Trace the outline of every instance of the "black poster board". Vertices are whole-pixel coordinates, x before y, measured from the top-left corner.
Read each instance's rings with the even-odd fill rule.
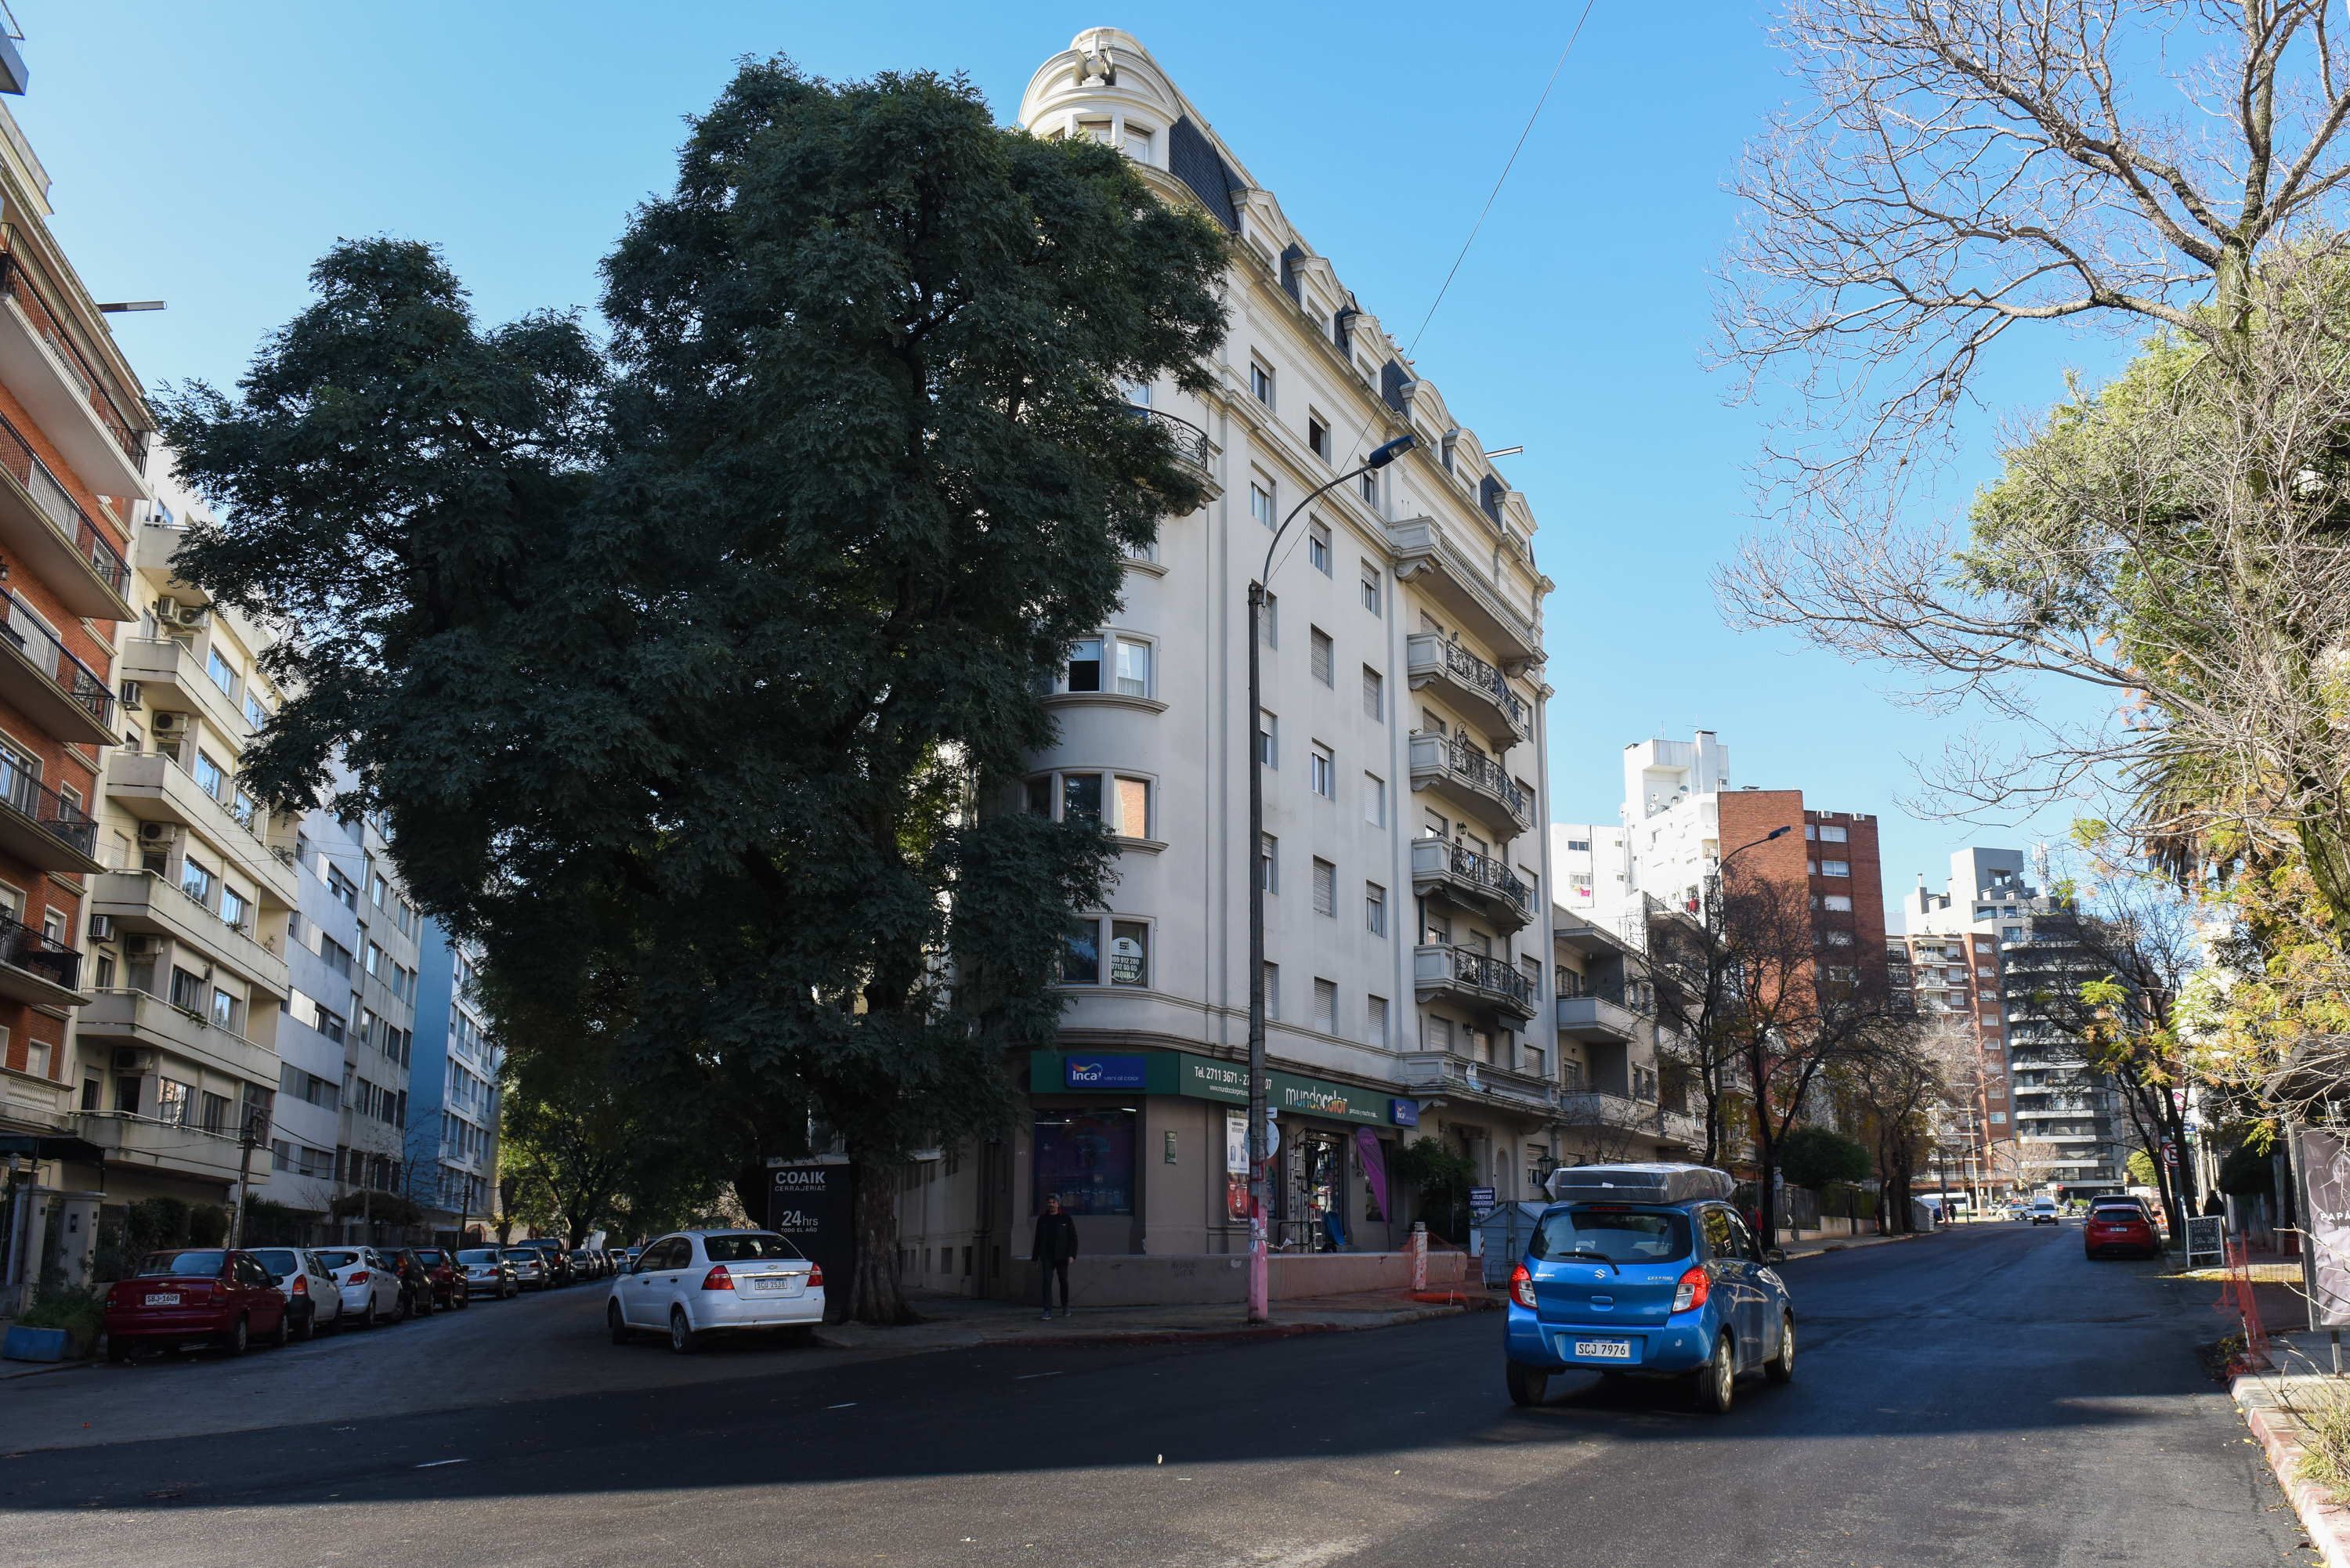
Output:
[[[800,1161],[769,1167],[768,1228],[788,1239],[826,1272],[827,1296],[845,1300],[854,1252],[852,1170],[846,1159]]]

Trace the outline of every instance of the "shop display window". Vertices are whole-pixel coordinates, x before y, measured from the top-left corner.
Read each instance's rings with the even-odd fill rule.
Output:
[[[1136,1113],[1124,1108],[1084,1108],[1080,1109],[1038,1109],[1035,1121],[1032,1213],[1042,1213],[1046,1195],[1059,1194],[1064,1211],[1076,1215],[1130,1215],[1134,1212]]]

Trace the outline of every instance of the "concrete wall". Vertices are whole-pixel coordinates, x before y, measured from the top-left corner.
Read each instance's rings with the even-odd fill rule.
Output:
[[[1070,1300],[1075,1306],[1242,1303],[1247,1295],[1247,1258],[1223,1255],[1079,1255],[1070,1267]],[[1378,1289],[1407,1289],[1411,1283],[1411,1255],[1397,1252],[1277,1255],[1270,1260],[1272,1298],[1284,1300]],[[1470,1261],[1461,1252],[1430,1252],[1427,1278],[1431,1288],[1457,1285],[1466,1277]],[[1013,1301],[1039,1301],[1038,1265],[1025,1259],[1012,1262],[1010,1275]]]

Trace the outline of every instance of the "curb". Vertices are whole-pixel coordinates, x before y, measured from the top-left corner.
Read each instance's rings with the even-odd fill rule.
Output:
[[[1140,1345],[1194,1343],[1229,1343],[1290,1338],[1320,1334],[1363,1332],[1493,1309],[1490,1303],[1474,1306],[1457,1304],[1423,1307],[1386,1315],[1374,1324],[1319,1321],[1214,1329],[1139,1328],[1033,1335],[1016,1334],[997,1338],[982,1337],[939,1345],[904,1347],[907,1355],[935,1349],[968,1349],[979,1347],[1023,1347],[1069,1348],[1094,1345]],[[819,1331],[816,1343],[826,1348],[839,1350],[872,1350],[889,1347],[869,1343],[851,1344],[831,1339]]]
[[[2247,1384],[2259,1387],[2262,1380],[2257,1375],[2244,1374],[2230,1379],[2230,1391],[2255,1441],[2259,1442],[2280,1486],[2291,1501],[2314,1549],[2319,1552],[2328,1568],[2350,1568],[2350,1509],[2334,1502],[2325,1488],[2314,1481],[2291,1480],[2303,1452],[2303,1446],[2292,1434],[2285,1421],[2272,1419],[2266,1402],[2248,1402],[2243,1391]]]

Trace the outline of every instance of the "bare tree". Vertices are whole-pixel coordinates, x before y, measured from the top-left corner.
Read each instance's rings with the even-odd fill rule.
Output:
[[[1879,1207],[1887,1229],[1900,1234],[1912,1231],[1911,1202],[1916,1175],[1930,1146],[1936,1110],[1950,1101],[1953,1074],[1969,1065],[1970,1053],[1952,1051],[1948,1037],[1952,1032],[1913,1019],[1906,1027],[1887,1027],[1877,1048],[1856,1055],[1839,1075],[1849,1101],[1873,1138],[1880,1179]]]
[[[2010,0],[1794,0],[1779,35],[1807,94],[1750,152],[1738,183],[1751,215],[1721,298],[1721,348],[1756,387],[1767,377],[1799,388],[1803,409],[1771,452],[1790,503],[1785,531],[1752,541],[1718,583],[1734,624],[1787,628],[1846,657],[1890,662],[1937,711],[1974,700],[2021,739],[1995,750],[1960,742],[1931,781],[1957,810],[2121,790],[2140,846],[2180,873],[2287,845],[2305,857],[2339,944],[2350,918],[2350,559],[2343,549],[2350,374],[2340,350],[2350,307],[2342,237],[2350,58],[2319,0],[2056,6]],[[2008,478],[1977,505],[1972,546],[1961,554],[1947,529],[1903,526],[1904,483],[1945,437],[1988,346],[2017,322],[2061,320],[2158,335],[2120,386],[2085,393],[2007,443]],[[2054,673],[2108,695],[2111,719],[2071,727],[2046,717],[2038,680]]]

